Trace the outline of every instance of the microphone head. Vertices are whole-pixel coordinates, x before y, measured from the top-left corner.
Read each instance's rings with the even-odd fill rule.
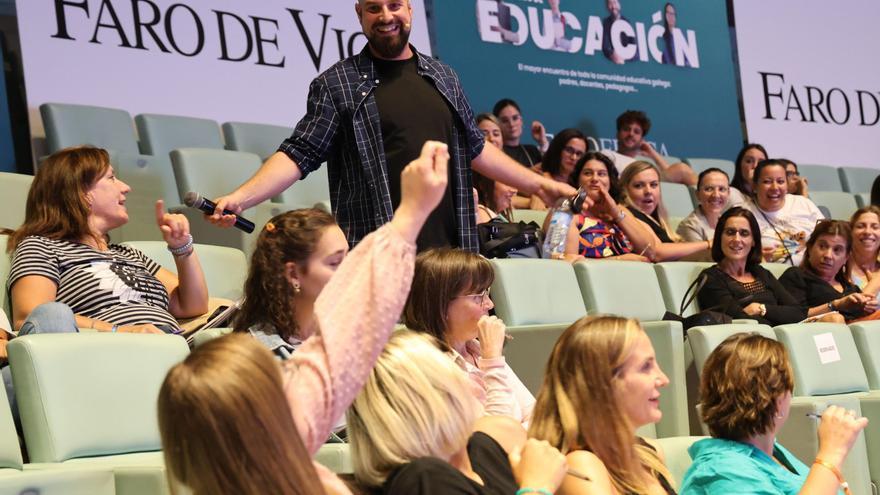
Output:
[[[195,192],[191,191],[185,194],[183,200],[185,205],[189,207],[198,208],[200,207],[203,200],[199,194]]]

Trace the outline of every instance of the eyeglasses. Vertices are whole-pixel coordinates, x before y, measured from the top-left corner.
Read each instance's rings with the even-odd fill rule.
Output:
[[[482,293],[457,296],[456,298],[470,298],[473,303],[481,305],[487,303],[490,299],[490,291],[488,288],[481,292]]]
[[[585,154],[585,152],[581,150],[573,148],[574,147],[569,146],[565,146],[563,149],[564,152],[571,155],[575,158],[579,158]]]
[[[799,177],[799,173],[796,171],[787,171],[786,173],[786,177],[790,178],[795,177]]]

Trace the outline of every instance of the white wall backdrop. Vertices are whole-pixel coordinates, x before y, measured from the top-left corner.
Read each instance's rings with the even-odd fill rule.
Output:
[[[16,0],[32,136],[44,134],[37,107],[45,101],[107,106],[128,110],[133,116],[139,113],[162,113],[210,118],[221,122],[242,121],[292,126],[304,113],[309,81],[343,57],[361,50],[366,42],[354,10],[355,0],[268,0],[250,1],[218,0]],[[411,43],[423,53],[430,53],[428,32],[422,0],[411,0],[413,11]]]
[[[833,2],[819,0],[779,1],[738,0],[734,2],[736,29],[747,131],[750,140],[764,144],[772,157],[787,157],[797,162],[838,166],[862,166],[880,168],[880,66],[877,51],[880,45],[876,27],[880,19],[880,3],[873,0],[852,0]]]

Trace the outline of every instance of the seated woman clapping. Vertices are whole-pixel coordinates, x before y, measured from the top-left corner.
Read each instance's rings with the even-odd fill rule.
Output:
[[[417,258],[412,288],[404,312],[403,321],[409,329],[430,334],[442,342],[452,361],[471,378],[472,385],[462,389],[462,393],[470,392],[482,404],[486,415],[505,415],[527,425],[535,401],[532,395],[506,363],[502,353],[506,327],[501,320],[487,313],[494,307],[488,290],[494,279],[494,272],[488,260],[474,253],[442,247],[421,253]]]
[[[804,259],[800,266],[789,268],[782,276],[780,280],[799,303],[807,308],[809,317],[825,316],[828,321],[850,321],[877,319],[880,315],[876,296],[863,293],[848,277],[846,266],[851,250],[851,230],[847,221],[827,220],[818,223],[807,241]]]
[[[696,296],[700,306],[703,310],[713,308],[734,318],[753,319],[772,326],[799,322],[807,317],[807,308],[799,303],[770,272],[761,266],[761,238],[756,219],[750,211],[740,207],[733,207],[722,215],[715,230],[712,256],[716,264],[706,269],[699,275],[706,280]]]
[[[198,348],[182,363],[172,368],[159,394],[159,422],[171,485],[185,484],[195,495],[256,493],[349,494],[348,489],[328,471],[310,461],[327,437],[334,422],[348,407],[363,386],[398,319],[412,279],[416,247],[414,243],[426,219],[443,197],[448,179],[448,150],[442,143],[427,142],[420,156],[406,167],[401,176],[402,200],[392,220],[362,240],[341,264],[314,304],[314,331],[288,360],[280,362],[249,336],[232,334]]]
[[[474,397],[464,391],[473,385],[466,375],[441,349],[444,345],[429,335],[408,331],[396,332],[380,355],[362,391],[355,400],[347,414],[355,476],[360,483],[379,493],[390,495],[554,493],[565,472],[565,458],[545,442],[526,441],[525,431],[516,420],[501,416],[482,416],[482,407]]]
[[[165,213],[162,200],[156,202],[156,223],[174,257],[177,275],[163,268],[135,248],[110,243],[109,232],[129,221],[125,201],[130,187],[115,175],[106,150],[85,146],[61,150],[49,156],[39,168],[28,193],[24,224],[10,235],[7,249],[14,252],[11,270],[7,283],[12,302],[13,326],[22,333],[74,331],[81,327],[104,332],[140,332],[147,333],[176,332],[180,330],[176,318],[187,318],[205,313],[208,308],[208,291],[198,258],[193,250],[188,221],[183,215]]]
[[[732,493],[753,493],[789,495],[837,495],[842,480],[838,480],[839,470],[857,437],[867,424],[867,420],[837,406],[830,406],[822,415],[818,430],[819,450],[811,468],[804,464],[776,441],[776,436],[789,418],[794,380],[788,354],[783,344],[757,334],[740,333],[729,337],[712,352],[704,365],[700,387],[702,403],[701,415],[713,438],[698,441],[689,448],[693,463],[684,477],[681,495],[710,495]]]
[[[286,359],[314,332],[314,305],[318,296],[348,253],[348,244],[344,234],[329,213],[316,209],[300,209],[283,213],[272,218],[261,231],[251,256],[249,273],[245,285],[242,306],[233,323],[235,331],[248,332],[274,352],[277,356]]]
[[[651,342],[637,320],[602,315],[584,317],[567,328],[556,343],[547,364],[545,376],[529,429],[529,437],[547,441],[566,455],[569,467],[589,477],[591,482],[572,476],[565,477],[558,493],[565,495],[582,494],[674,494],[670,475],[664,464],[662,453],[652,442],[636,435],[636,428],[660,421],[659,396],[669,381],[658,365]]]

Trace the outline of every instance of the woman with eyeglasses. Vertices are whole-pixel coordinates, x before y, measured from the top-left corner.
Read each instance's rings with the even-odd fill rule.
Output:
[[[494,306],[489,296],[489,288],[494,279],[494,272],[488,260],[474,253],[446,248],[427,250],[417,257],[412,287],[403,314],[403,323],[411,330],[428,333],[443,343],[447,352],[458,366],[468,374],[473,385],[470,390],[482,404],[486,415],[500,415],[509,416],[524,424],[529,420],[535,399],[507,364],[502,353],[506,328],[502,320],[487,314]]]
[[[729,178],[726,172],[717,168],[710,168],[699,173],[696,196],[699,203],[693,212],[680,223],[675,232],[685,241],[706,241],[714,238],[714,234],[719,218],[728,206],[729,192]]]
[[[806,247],[805,241],[813,231],[817,221],[825,217],[813,202],[802,196],[788,194],[788,185],[785,164],[779,160],[771,159],[761,161],[754,170],[752,179],[754,194],[754,202],[749,202],[747,206],[755,216],[761,230],[764,261],[789,263],[795,266],[801,264]]]
[[[712,257],[716,264],[704,270],[700,275],[706,279],[696,296],[701,309],[713,308],[734,318],[753,319],[772,326],[799,322],[807,317],[806,308],[800,304],[770,272],[761,266],[761,239],[757,221],[749,210],[739,207],[733,207],[722,215],[715,230]]]
[[[808,308],[808,317],[827,315],[836,316],[837,322],[880,319],[877,298],[873,295],[863,293],[849,278],[846,267],[852,249],[851,232],[848,222],[833,220],[825,220],[818,223],[807,241],[804,260],[800,266],[789,268],[782,276],[780,280],[801,305]]]
[[[808,197],[808,181],[806,177],[800,176],[797,164],[788,159],[782,158],[778,160],[785,165],[788,188],[788,194],[790,194]]]
[[[588,146],[585,135],[579,129],[569,128],[558,133],[551,142],[543,158],[541,169],[544,176],[550,179],[560,182],[570,183],[570,178],[581,157],[587,152]],[[537,196],[533,196],[530,209],[548,209],[546,205]]]

